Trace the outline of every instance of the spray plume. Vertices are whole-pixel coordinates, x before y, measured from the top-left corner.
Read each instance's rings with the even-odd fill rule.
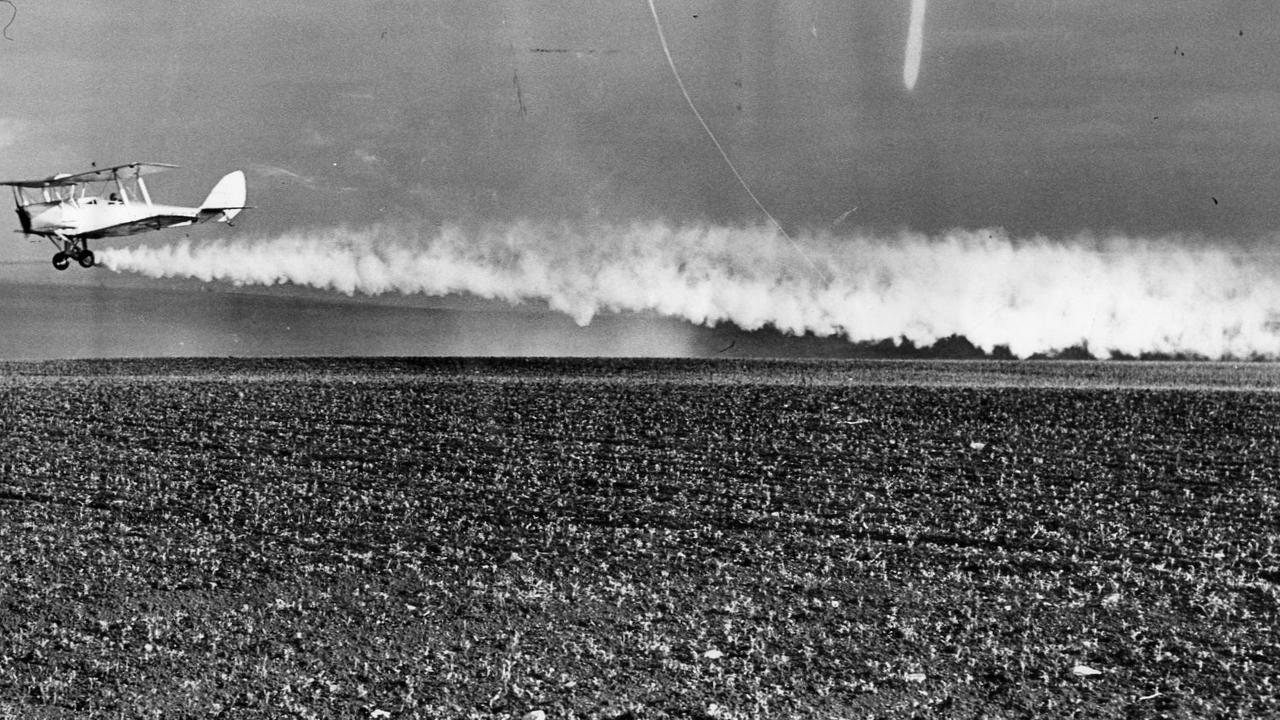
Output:
[[[909,233],[891,236],[810,234],[798,238],[830,279],[821,281],[796,267],[785,241],[771,227],[669,226],[663,223],[581,226],[518,223],[470,229],[450,225],[439,230],[390,225],[290,233],[279,237],[102,249],[99,262],[115,271],[251,285],[292,284],[353,294],[467,294],[515,303],[540,301],[586,325],[600,312],[650,312],[708,326],[727,321],[749,331],[770,325],[786,333],[844,337],[854,342],[904,339],[922,347],[956,334],[989,352],[1000,345],[1021,357],[1084,345],[1097,357],[1150,353],[1193,354],[1210,358],[1280,357],[1280,266],[1226,247],[1192,246],[1180,239],[1013,239],[998,230],[956,231],[933,237]]]

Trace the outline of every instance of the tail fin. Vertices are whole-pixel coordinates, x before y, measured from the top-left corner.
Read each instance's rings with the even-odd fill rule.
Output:
[[[231,220],[245,208],[247,193],[245,174],[241,171],[237,170],[226,175],[216,184],[202,204],[200,210],[201,221],[214,220],[224,222]]]

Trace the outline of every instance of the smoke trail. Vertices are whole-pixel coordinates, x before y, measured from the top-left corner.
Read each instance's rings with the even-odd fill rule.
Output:
[[[903,79],[907,90],[912,90],[916,83],[920,68],[923,39],[923,25],[926,6],[926,0],[911,0],[909,24],[904,62]]]
[[[652,312],[710,326],[725,320],[748,330],[770,325],[788,333],[843,336],[854,342],[904,338],[921,347],[957,334],[987,351],[1005,345],[1018,357],[1084,345],[1094,354],[1190,353],[1208,357],[1280,357],[1280,266],[1219,247],[1191,247],[1179,240],[1009,238],[1000,230],[956,231],[934,237],[908,233],[893,236],[816,234],[798,238],[832,280],[822,282],[796,268],[782,239],[770,227],[670,226],[659,224],[560,226],[517,223],[471,230],[455,227],[433,230],[391,225],[294,233],[271,238],[102,249],[98,260],[112,270],[158,277],[185,277],[259,285],[290,283],[351,294],[414,293],[433,295],[464,293],[511,302],[541,301],[585,324],[604,311]]]

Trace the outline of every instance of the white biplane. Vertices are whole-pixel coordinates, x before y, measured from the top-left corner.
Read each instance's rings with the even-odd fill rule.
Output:
[[[12,188],[22,234],[47,237],[58,249],[52,260],[56,269],[65,270],[73,259],[87,269],[95,264],[94,254],[88,247],[88,240],[131,235],[147,231],[213,221],[228,222],[246,207],[246,181],[243,171],[232,171],[220,180],[198,208],[154,204],[142,176],[179,166],[159,163],[132,163],[75,174],[60,174],[37,180],[0,182]],[[90,185],[105,184],[91,194]]]

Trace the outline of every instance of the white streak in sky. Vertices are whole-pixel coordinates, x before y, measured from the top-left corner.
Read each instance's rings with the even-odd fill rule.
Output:
[[[739,183],[753,202],[769,220],[772,224],[803,256],[803,252],[783,227],[761,202],[738,170],[694,103],[680,75],[672,56],[653,0],[648,1],[660,44],[670,69],[685,100],[698,121]],[[821,272],[811,259],[804,255],[805,259],[820,276]]]
[[[926,0],[911,0],[909,28],[907,36],[903,75],[904,84],[909,91],[913,89],[917,81],[920,69],[923,39],[923,26],[926,7]]]
[[[185,277],[247,285],[292,284],[354,294],[468,294],[515,303],[540,301],[586,325],[600,312],[650,312],[708,326],[727,321],[749,330],[769,325],[787,333],[845,337],[851,341],[908,340],[920,347],[957,334],[987,351],[1003,345],[1018,357],[1082,346],[1100,358],[1113,354],[1184,353],[1213,358],[1280,357],[1280,267],[1275,258],[1177,239],[1010,238],[1000,230],[954,231],[939,236],[818,233],[796,238],[830,279],[820,282],[810,273],[798,271],[782,238],[770,227],[670,226],[659,224],[569,226],[517,223],[471,230],[448,226],[441,230],[391,225],[292,233],[277,237],[100,249],[99,262],[112,270],[156,277]]]

